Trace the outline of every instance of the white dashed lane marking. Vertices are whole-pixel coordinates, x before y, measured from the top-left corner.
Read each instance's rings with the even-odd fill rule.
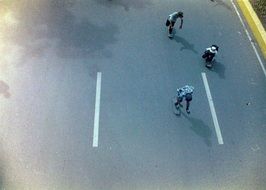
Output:
[[[220,128],[217,117],[213,101],[210,90],[206,75],[205,73],[202,73],[202,77],[205,88],[205,89],[207,96],[211,112],[213,121],[215,128],[216,134],[218,139],[218,143],[220,144],[224,144],[223,141],[223,140]]]
[[[100,102],[101,86],[101,80],[102,74],[103,73],[99,72],[97,74],[96,90],[95,107],[94,123],[93,138],[93,147],[98,147],[99,130],[99,124],[100,108]]]

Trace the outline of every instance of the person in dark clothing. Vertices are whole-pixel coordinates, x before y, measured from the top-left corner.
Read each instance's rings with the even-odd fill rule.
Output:
[[[206,62],[211,62],[215,56],[218,52],[219,47],[217,45],[213,45],[207,48],[206,49],[203,55],[202,54],[202,58],[204,58]]]

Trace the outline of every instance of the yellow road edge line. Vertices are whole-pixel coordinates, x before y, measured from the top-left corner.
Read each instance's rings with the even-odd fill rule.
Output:
[[[263,26],[260,21],[257,15],[251,5],[249,1],[250,0],[237,0],[237,2],[242,12],[245,17],[247,22],[253,33],[260,47],[264,57],[266,60],[266,33]]]

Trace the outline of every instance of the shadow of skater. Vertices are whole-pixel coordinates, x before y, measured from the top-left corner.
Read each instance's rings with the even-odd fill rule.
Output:
[[[208,68],[209,71],[214,72],[218,74],[220,78],[225,79],[225,67],[222,63],[218,62],[215,60],[214,61],[213,66],[212,68]],[[206,64],[205,61],[201,64],[205,65]]]
[[[178,36],[175,34],[175,30],[173,31],[174,33],[174,39],[177,43],[181,43],[183,47],[180,48],[180,51],[186,50],[190,50],[196,54],[197,54],[199,53],[195,50],[194,46],[195,45],[190,43],[185,39],[183,38]]]
[[[10,97],[10,93],[9,92],[8,93],[9,87],[5,82],[1,81],[0,82],[0,94],[4,94],[2,95],[6,98],[9,98]]]
[[[222,63],[215,61],[213,68],[211,69],[210,70],[217,73],[218,74],[220,78],[225,79],[225,67]]]
[[[181,110],[181,114],[191,123],[190,129],[203,139],[205,144],[209,147],[211,147],[211,141],[212,131],[210,129],[202,120],[194,118],[189,116],[183,112]]]

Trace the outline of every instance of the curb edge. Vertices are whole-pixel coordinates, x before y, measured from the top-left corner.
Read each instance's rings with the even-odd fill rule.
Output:
[[[256,39],[260,47],[262,53],[265,59],[266,59],[266,33],[257,15],[251,5],[249,1],[250,0],[237,0],[237,2],[248,24],[252,31],[252,32]]]

